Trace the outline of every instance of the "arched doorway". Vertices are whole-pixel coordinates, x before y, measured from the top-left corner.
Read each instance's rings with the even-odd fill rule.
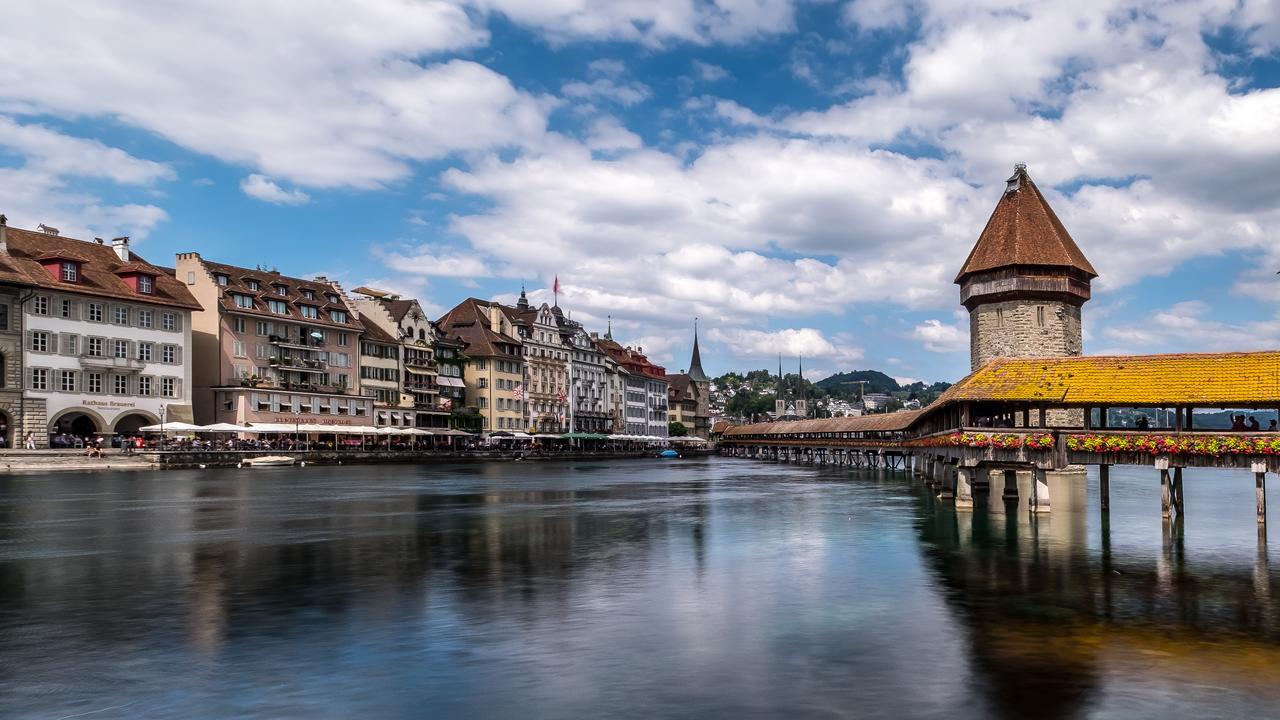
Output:
[[[0,443],[0,447],[7,448],[13,448],[15,439],[13,434],[14,430],[12,419],[6,412],[0,410]]]
[[[55,448],[72,446],[71,441],[75,438],[93,438],[104,426],[101,417],[89,410],[75,409],[65,411],[54,418],[50,425],[50,446]]]
[[[137,412],[123,415],[116,419],[113,432],[119,435],[130,436],[138,433],[139,428],[150,425],[157,424],[158,420],[154,419],[149,415]]]

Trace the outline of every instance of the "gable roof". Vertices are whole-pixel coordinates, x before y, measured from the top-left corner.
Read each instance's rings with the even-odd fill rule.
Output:
[[[112,246],[6,226],[5,233],[8,254],[0,254],[0,281],[70,293],[194,310],[202,309],[186,286],[162,268],[152,265],[130,250],[131,260],[127,263],[118,256]],[[53,277],[40,263],[41,258],[74,260],[81,263],[77,283],[63,282]],[[123,268],[130,272],[154,275],[153,294],[138,293],[116,273]]]
[[[436,322],[439,326],[466,343],[465,354],[475,357],[519,357],[502,348],[501,345],[520,346],[522,341],[508,335],[494,332],[490,328],[490,320],[488,314],[489,302],[473,298],[467,298],[449,311]]]
[[[276,271],[253,269],[219,263],[200,258],[208,272],[215,275],[225,275],[228,279],[226,286],[219,286],[219,302],[225,311],[277,319],[286,318],[311,325],[324,326],[359,332],[363,328],[355,314],[347,304],[343,293],[327,281],[320,279],[310,280],[284,275]],[[287,314],[272,313],[267,306],[266,300],[285,301]],[[237,305],[232,293],[253,297],[254,308],[245,308]],[[300,307],[304,305],[316,307],[324,311],[316,318],[303,317]],[[346,322],[335,322],[329,314],[330,309],[346,312]],[[287,292],[282,296],[276,291],[275,286],[284,286]],[[258,289],[253,291],[249,286],[249,281],[257,281]],[[315,296],[309,300],[302,295],[305,289]]]
[[[361,314],[359,319],[363,332],[363,340],[367,342],[372,342],[382,344],[399,345],[400,341],[388,333],[371,318]]]
[[[1097,273],[1072,238],[1027,173],[1025,166],[1019,165],[1007,182],[1006,189],[955,280],[958,285],[968,276],[974,273],[1016,266],[1038,266],[1074,269],[1095,278]]]
[[[948,389],[928,409],[932,410],[950,403],[987,401],[1043,403],[1058,406],[1160,406],[1199,405],[1213,407],[1248,406],[1280,399],[1280,351],[1224,353],[1193,353],[1126,356],[1092,356],[995,359]]]

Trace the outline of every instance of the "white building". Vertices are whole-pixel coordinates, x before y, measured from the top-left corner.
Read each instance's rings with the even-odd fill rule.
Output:
[[[24,348],[25,428],[45,427],[45,434],[32,432],[41,447],[58,435],[92,436],[96,433],[132,434],[140,427],[165,420],[190,422],[193,418],[191,401],[190,318],[199,305],[185,287],[166,271],[130,253],[128,238],[117,238],[109,244],[64,238],[51,232],[35,232],[8,227],[3,245],[4,261],[23,271],[31,284],[30,296],[23,304]]]

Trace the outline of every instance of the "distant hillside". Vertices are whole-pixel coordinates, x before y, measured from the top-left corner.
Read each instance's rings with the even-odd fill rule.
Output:
[[[877,370],[859,370],[838,373],[820,381],[814,384],[833,396],[857,395],[859,387],[858,381],[866,381],[864,393],[878,393],[891,394],[902,390],[900,384],[891,377]]]

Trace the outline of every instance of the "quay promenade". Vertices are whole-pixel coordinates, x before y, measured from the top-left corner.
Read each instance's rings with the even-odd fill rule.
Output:
[[[724,455],[824,464],[881,467],[915,472],[961,509],[974,507],[976,489],[995,508],[1014,501],[1031,512],[1045,513],[1057,504],[1083,503],[1083,466],[1098,467],[1101,512],[1109,510],[1110,468],[1117,465],[1148,466],[1162,489],[1161,512],[1164,517],[1183,513],[1183,469],[1193,466],[1247,470],[1256,486],[1256,520],[1266,523],[1265,474],[1280,472],[1280,433],[1206,430],[1196,426],[1196,411],[1233,410],[1269,419],[1280,412],[1280,352],[1256,352],[1104,357],[1004,358],[993,361],[954,385],[935,402],[922,410],[856,417],[753,424],[728,428],[718,450]],[[1171,421],[1166,427],[1107,427],[1113,410],[1156,407]]]

